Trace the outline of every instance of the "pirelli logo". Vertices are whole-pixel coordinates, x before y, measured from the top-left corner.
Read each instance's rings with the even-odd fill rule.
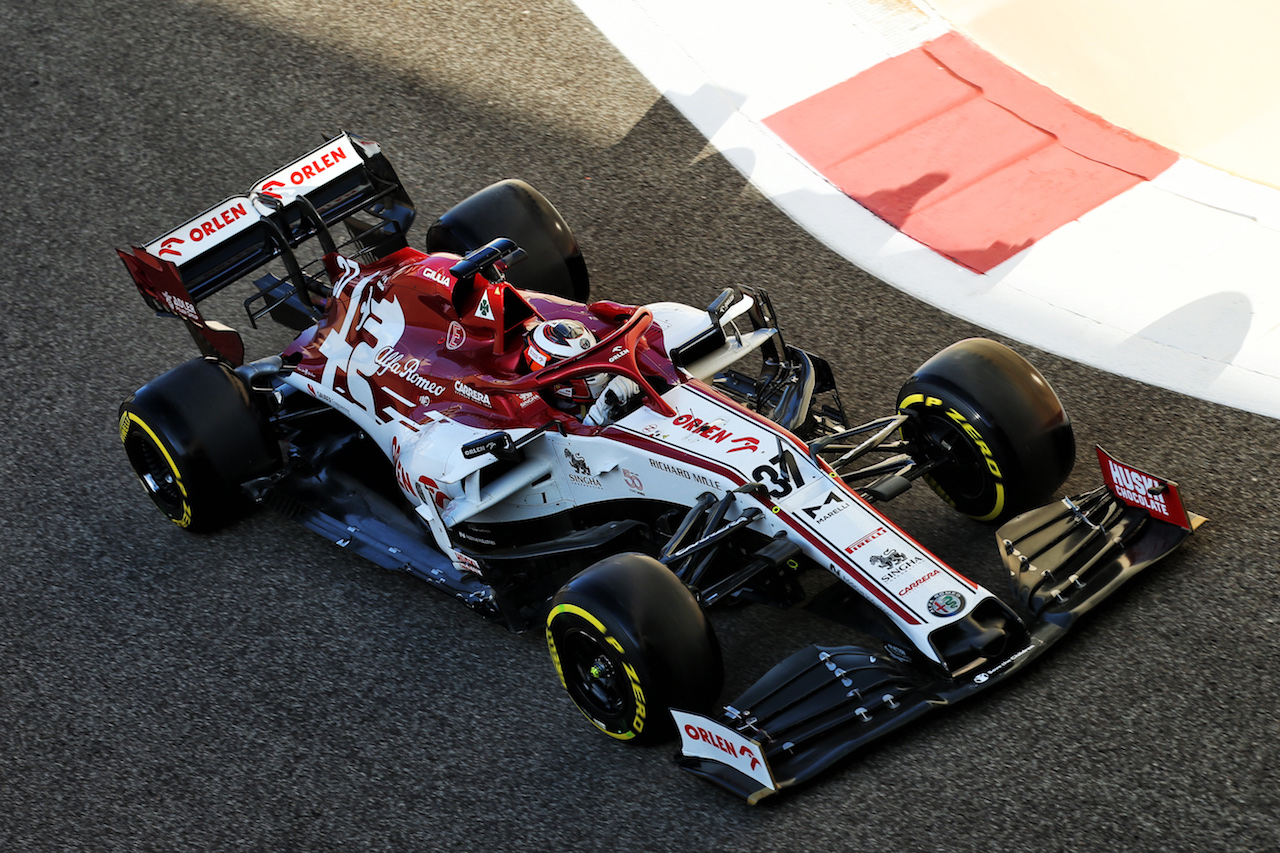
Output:
[[[885,527],[881,526],[875,529],[858,540],[845,547],[845,552],[851,554],[888,532]]]

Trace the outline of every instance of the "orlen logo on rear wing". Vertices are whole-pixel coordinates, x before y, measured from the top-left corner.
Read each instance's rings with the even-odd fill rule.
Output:
[[[329,182],[362,164],[363,160],[355,149],[356,142],[347,134],[342,134],[304,157],[266,177],[253,186],[250,195],[259,193],[288,203],[295,194],[306,194],[312,190]]]
[[[1193,525],[1183,505],[1176,483],[1151,475],[1118,461],[1099,446],[1096,451],[1107,487],[1115,497],[1127,505],[1146,510],[1152,517],[1192,531]]]
[[[242,233],[261,221],[265,212],[256,208],[252,199],[260,195],[289,204],[299,195],[305,195],[331,182],[365,162],[356,150],[356,143],[349,134],[342,134],[309,154],[267,176],[254,185],[247,195],[227,199],[145,246],[147,252],[159,258],[174,261],[179,266]]]
[[[406,234],[415,217],[414,205],[375,142],[343,132],[303,157],[259,180],[246,195],[231,197],[145,245],[118,251],[144,298],[156,311],[181,317],[199,333],[198,340],[234,362],[244,354],[236,332],[203,320],[196,306],[226,286],[249,275],[276,258],[282,258],[294,293],[309,291],[307,275],[292,250],[315,238],[323,255],[339,250],[328,229],[362,211],[373,221],[359,220],[360,233],[351,240],[360,252],[380,257],[407,246]],[[269,311],[269,307],[249,312],[251,321]]]
[[[263,218],[248,197],[234,197],[225,200],[168,233],[146,245],[144,249],[151,255],[180,265],[254,226]]]

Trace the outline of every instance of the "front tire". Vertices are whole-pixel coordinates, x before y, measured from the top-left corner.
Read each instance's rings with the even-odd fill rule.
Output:
[[[553,597],[546,625],[547,646],[561,682],[579,710],[599,729],[617,740],[654,743],[668,736],[673,728],[667,709],[673,707],[696,712],[708,711],[718,696],[723,682],[723,666],[719,648],[708,619],[687,587],[659,561],[637,552],[604,559],[575,576]]]
[[[195,532],[212,532],[244,513],[250,503],[239,488],[244,481],[270,473],[280,467],[280,451],[263,413],[256,407],[244,382],[226,364],[210,359],[195,359],[163,374],[127,398],[119,409],[119,434],[130,463],[151,500],[176,525]]]
[[[1074,464],[1075,444],[1071,422],[1056,394],[1037,369],[1013,350],[992,340],[974,338],[958,342],[939,352],[913,373],[898,394],[898,410],[913,417],[902,427],[903,436],[914,444],[917,456],[942,463],[925,478],[937,493],[959,511],[980,521],[997,523],[1046,502],[1065,481]]]

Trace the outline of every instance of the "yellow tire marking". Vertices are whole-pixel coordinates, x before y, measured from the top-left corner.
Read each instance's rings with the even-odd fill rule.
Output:
[[[149,436],[165,458],[176,483],[183,497],[182,503],[183,515],[181,519],[171,519],[179,526],[185,528],[191,524],[191,508],[187,499],[188,493],[182,481],[179,470],[168,451],[155,432],[137,415],[127,411],[121,416],[120,425],[120,432],[122,441],[127,437],[128,429],[131,424],[136,424]]]
[[[981,522],[991,521],[998,517],[1005,507],[1005,492],[1002,473],[994,458],[989,446],[978,431],[966,418],[953,408],[945,414],[959,425],[979,450],[990,472],[995,478],[995,503],[992,511],[980,517],[970,516]],[[942,401],[935,397],[926,397],[921,393],[915,393],[904,398],[898,406],[899,411],[905,412],[910,407],[922,403],[927,407],[942,405]],[[925,476],[926,481],[954,507],[954,502],[936,482],[931,476]]]
[[[597,630],[608,644],[625,656],[623,648],[619,642],[611,636],[602,623],[588,611],[576,605],[570,604],[560,604],[553,608],[548,615],[546,625],[546,638],[555,668],[563,686],[568,689],[566,680],[551,630],[551,624],[558,615],[565,613],[578,616]],[[627,732],[615,732],[608,729],[579,706],[579,710],[601,731],[616,739],[623,740],[633,739],[643,730],[646,713],[646,701],[635,670],[624,658],[623,667],[628,677],[636,703],[636,711],[631,726],[631,730]]]

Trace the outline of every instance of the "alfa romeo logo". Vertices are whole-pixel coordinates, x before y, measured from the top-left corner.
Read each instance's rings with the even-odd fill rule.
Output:
[[[957,591],[943,591],[932,596],[928,601],[927,608],[932,615],[939,616],[950,616],[963,609],[965,602],[963,595]]]

